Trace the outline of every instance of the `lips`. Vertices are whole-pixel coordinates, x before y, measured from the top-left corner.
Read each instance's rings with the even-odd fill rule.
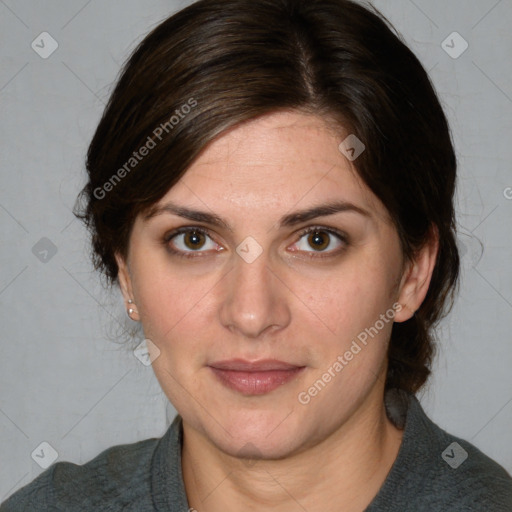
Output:
[[[209,366],[213,373],[222,384],[230,389],[245,395],[260,395],[268,393],[289,382],[306,368],[281,361],[275,360],[246,361],[239,359],[233,360],[221,361],[210,364]]]
[[[221,361],[210,364],[211,367],[223,370],[251,372],[265,371],[290,370],[300,368],[300,366],[291,364],[276,360],[269,359],[251,362],[240,359],[232,359],[234,360]]]

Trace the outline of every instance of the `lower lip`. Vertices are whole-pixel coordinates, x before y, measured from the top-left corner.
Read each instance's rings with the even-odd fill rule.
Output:
[[[222,383],[229,388],[246,395],[260,395],[268,393],[287,383],[296,377],[305,367],[299,367],[289,370],[277,370],[249,372],[245,371],[223,370],[214,367],[210,367],[213,372]]]

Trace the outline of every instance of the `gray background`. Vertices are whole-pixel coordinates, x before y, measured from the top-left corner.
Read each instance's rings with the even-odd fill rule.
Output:
[[[24,0],[0,0],[0,227],[0,319],[2,331],[0,367],[0,501],[41,473],[50,453],[45,441],[54,448],[60,460],[84,463],[109,446],[162,435],[174,414],[149,367],[142,365],[132,351],[140,339],[128,342],[131,323],[126,317],[118,291],[106,292],[88,261],[86,232],[70,211],[84,180],[83,163],[86,149],[123,61],[141,38],[164,17],[190,2],[139,0],[50,0],[39,2]],[[460,165],[457,210],[463,266],[461,293],[450,317],[439,326],[440,348],[431,382],[419,398],[433,420],[451,433],[467,439],[512,472],[512,221],[512,69],[512,2],[508,0],[442,0],[380,0],[373,3],[392,21],[430,72],[450,120]],[[46,30],[58,43],[58,50],[43,60],[30,44]],[[470,44],[457,59],[447,54],[441,44],[455,30]],[[452,53],[462,48],[460,39],[447,39]]]

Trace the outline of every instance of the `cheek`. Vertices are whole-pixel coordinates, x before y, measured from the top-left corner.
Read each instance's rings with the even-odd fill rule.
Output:
[[[169,271],[169,266],[152,264],[147,260],[140,267],[136,284],[137,303],[142,323],[146,337],[153,340],[164,352],[175,348],[186,347],[192,351],[196,345],[194,333],[206,334],[211,324],[211,307],[208,307],[218,278],[211,275],[193,276],[189,272]]]
[[[218,338],[212,330],[213,323],[209,317],[208,300],[208,291],[215,285],[207,279],[194,280],[182,273],[165,274],[158,273],[147,277],[143,286],[139,288],[139,299],[142,305],[141,316],[145,337],[150,339],[159,348],[159,354],[152,364],[153,370],[163,390],[173,405],[181,410],[189,409],[190,405],[187,401],[190,392],[198,393],[196,387],[198,376],[197,372],[203,368],[208,350],[207,344]]]
[[[316,318],[315,325],[318,320],[328,334],[339,338],[341,342],[356,336],[361,330],[374,324],[381,314],[385,313],[390,306],[390,290],[391,286],[389,277],[392,273],[390,269],[383,269],[381,262],[372,262],[368,259],[361,258],[357,262],[354,257],[354,264],[345,266],[337,272],[332,272],[329,277],[320,279],[310,276],[304,280],[297,280],[294,289],[297,296],[301,300],[297,302],[298,311],[302,311],[301,316],[313,313]]]
[[[328,381],[330,391],[322,394],[322,398],[317,402],[327,404],[341,393],[348,401],[355,400],[362,391],[369,389],[378,378],[382,378],[382,369],[386,362],[387,347],[392,328],[394,315],[389,298],[389,279],[380,266],[377,262],[373,267],[368,265],[364,269],[360,266],[351,268],[323,283],[321,288],[309,289],[308,301],[324,325],[330,329],[323,329],[324,335],[319,335],[312,327],[311,323],[303,318],[302,326],[312,339],[318,339],[312,380],[307,385],[312,385],[319,379],[319,386]]]
[[[361,273],[346,275],[336,283],[331,281],[322,296],[310,294],[310,301],[314,304],[322,323],[329,326],[326,336],[319,336],[316,332],[316,338],[319,342],[315,351],[319,356],[314,365],[313,378],[308,384],[313,385],[319,378],[321,387],[323,382],[333,382],[329,386],[330,391],[324,393],[318,402],[327,404],[341,393],[349,403],[371,387],[377,379],[381,379],[383,367],[386,363],[387,348],[393,324],[394,312],[389,297],[388,279],[384,278],[381,272],[374,273],[367,271],[364,275],[366,279],[361,279]],[[311,337],[314,333],[310,324],[302,322]]]

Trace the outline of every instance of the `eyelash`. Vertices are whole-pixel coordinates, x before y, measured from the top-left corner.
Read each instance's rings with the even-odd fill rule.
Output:
[[[345,250],[349,244],[348,236],[344,233],[335,229],[321,226],[314,226],[303,229],[299,234],[297,242],[306,235],[312,232],[320,232],[335,236],[345,245],[333,251],[326,252],[324,257],[321,252],[307,251],[308,257],[313,258],[326,258],[336,256]],[[171,232],[166,234],[162,240],[163,244],[170,253],[179,257],[190,259],[197,257],[202,257],[201,251],[182,251],[174,249],[170,246],[170,241],[175,237],[184,233],[196,232],[207,236],[213,240],[208,230],[204,228],[200,227],[189,226],[175,229]]]

